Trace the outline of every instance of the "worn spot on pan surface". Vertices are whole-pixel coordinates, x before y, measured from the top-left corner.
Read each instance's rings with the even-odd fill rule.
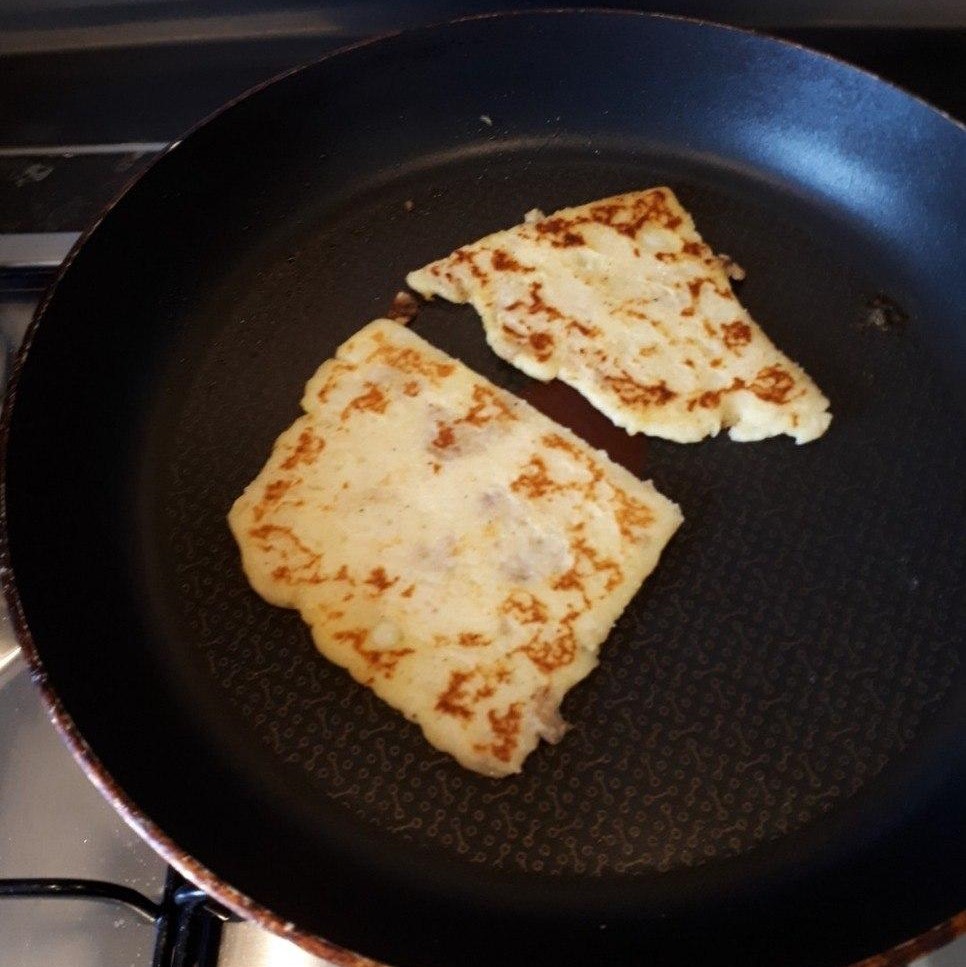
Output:
[[[384,186],[292,237],[292,251],[278,248],[241,284],[245,266],[227,284],[240,284],[219,337],[199,356],[191,382],[177,383],[181,420],[165,456],[158,535],[172,575],[170,606],[197,638],[212,685],[252,739],[362,821],[481,865],[546,874],[636,873],[685,867],[741,852],[816,820],[887,767],[913,739],[947,689],[957,666],[957,644],[948,632],[962,616],[963,551],[944,517],[964,465],[963,448],[936,419],[929,360],[912,340],[868,340],[853,325],[855,307],[870,289],[856,254],[827,251],[768,198],[759,203],[630,163],[528,156],[493,160],[483,169],[454,165]],[[406,270],[490,229],[510,224],[532,205],[576,202],[669,179],[712,246],[731,252],[749,272],[739,294],[776,342],[804,365],[831,399],[836,418],[825,440],[799,449],[783,440],[737,446],[724,439],[690,447],[652,441],[648,468],[659,487],[682,505],[687,519],[660,566],[603,646],[601,668],[566,700],[563,713],[575,727],[560,746],[535,752],[520,777],[497,782],[468,774],[428,747],[416,729],[317,655],[299,618],[258,601],[245,583],[223,518],[232,500],[259,468],[275,435],[293,419],[302,383],[339,342],[389,304]],[[520,377],[485,348],[473,312],[431,303],[418,314],[416,330],[498,382],[520,391]],[[855,376],[861,368],[876,373],[873,386]]]

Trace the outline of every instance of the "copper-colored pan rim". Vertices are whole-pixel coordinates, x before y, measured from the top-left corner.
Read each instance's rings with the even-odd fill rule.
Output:
[[[341,967],[387,967],[382,963],[355,953],[301,929],[234,888],[179,847],[137,805],[116,782],[81,735],[50,682],[26,622],[11,565],[6,496],[6,454],[19,379],[37,329],[57,287],[80,250],[127,191],[186,138],[240,102],[283,79],[347,51],[377,44],[401,35],[468,21],[550,14],[632,16],[685,22],[696,26],[754,36],[822,58],[871,77],[920,103],[966,133],[966,124],[889,81],[844,60],[790,41],[755,31],[696,18],[628,10],[550,7],[541,9],[478,14],[403,31],[392,31],[337,49],[308,64],[292,68],[254,86],[216,109],[153,159],[145,169],[129,180],[73,245],[35,311],[13,366],[0,418],[0,584],[33,681],[53,723],[84,773],[124,820],[170,865],[232,912],[298,945],[312,954]],[[850,967],[900,967],[966,934],[966,910],[885,952],[858,961]]]

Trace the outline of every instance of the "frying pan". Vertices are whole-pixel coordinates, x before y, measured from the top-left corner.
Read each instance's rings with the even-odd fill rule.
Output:
[[[955,122],[881,81],[821,55],[747,33],[674,18],[597,12],[549,12],[486,17],[417,30],[348,49],[271,83],[223,110],[164,156],[112,208],[75,251],[32,326],[4,414],[4,582],[36,680],[76,757],[117,808],[167,859],[229,907],[342,964],[382,961],[403,967],[572,964],[846,964],[945,921],[953,933],[966,906],[964,600],[966,134]],[[267,606],[246,585],[224,515],[295,414],[303,382],[346,336],[386,310],[406,271],[522,216],[661,182],[673,186],[711,244],[748,270],[739,295],[781,348],[804,365],[831,399],[835,418],[827,436],[813,445],[649,442],[645,474],[683,506],[687,521],[605,645],[601,667],[565,700],[573,729],[559,746],[539,748],[519,777],[496,781],[468,773],[427,746],[417,730],[316,654],[297,615]],[[471,309],[430,304],[414,323],[418,332],[512,390],[527,382],[486,349]]]

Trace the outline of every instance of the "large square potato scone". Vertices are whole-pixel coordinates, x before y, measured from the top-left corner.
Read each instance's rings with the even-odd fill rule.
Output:
[[[522,224],[467,245],[407,276],[408,284],[426,298],[437,295],[454,302],[472,304],[481,317],[492,350],[532,377],[545,381],[559,376],[620,427],[683,443],[696,442],[727,427],[733,440],[750,442],[785,433],[801,444],[823,435],[829,424],[828,401],[804,371],[776,348],[734,296],[726,269],[727,263],[710,250],[670,188],[658,187],[561,210],[548,217],[533,211]]]
[[[556,742],[566,729],[558,710],[565,693],[595,667],[600,644],[650,571],[682,519],[677,506],[558,424],[432,346],[397,322],[377,319],[345,342],[308,382],[302,402],[305,414],[280,436],[264,468],[233,505],[228,520],[240,547],[244,569],[254,589],[272,604],[299,609],[320,651],[421,727],[427,739],[468,768],[495,777],[517,772],[541,737]]]

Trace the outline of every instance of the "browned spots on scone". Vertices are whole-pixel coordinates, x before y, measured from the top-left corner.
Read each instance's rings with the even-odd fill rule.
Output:
[[[706,391],[688,402],[688,410],[691,411],[697,406],[707,409],[711,409],[717,407],[720,403],[721,398],[723,394],[730,391],[726,388],[715,391]]]
[[[717,338],[717,334],[714,328],[709,321],[705,319],[702,322],[702,324],[704,331],[709,338],[715,339]]]
[[[576,482],[565,485],[572,489],[583,490],[588,497],[592,497],[593,488],[603,477],[603,470],[590,454],[586,453],[570,441],[558,433],[550,433],[541,437],[541,442],[549,448],[556,449],[566,452],[576,461],[584,466],[591,475],[591,479],[582,484]]]
[[[716,357],[709,362],[709,366],[713,368],[720,368],[723,364],[723,359],[720,357]]]
[[[735,297],[729,286],[726,283],[723,287],[717,285],[711,277],[703,277],[690,280],[687,284],[690,295],[692,299],[692,310],[699,299],[702,287],[706,284],[710,286],[719,297],[729,300],[735,301]],[[685,314],[691,315],[693,312]]]
[[[341,420],[345,421],[351,415],[352,411],[369,412],[380,414],[384,413],[388,405],[389,401],[383,392],[373,383],[368,381],[364,384],[367,390],[350,401],[341,413]]]
[[[787,370],[777,364],[760,370],[756,375],[754,382],[748,385],[747,389],[764,401],[780,405],[788,401],[790,394],[795,387],[795,380]]]
[[[543,293],[543,283],[535,281],[529,285],[527,301],[517,299],[506,306],[506,311],[524,310],[529,316],[540,316],[552,323],[566,320],[565,328],[570,331],[576,331],[589,338],[599,335],[599,329],[574,319],[567,319],[557,307],[547,301]],[[516,330],[504,322],[500,328],[508,338],[519,344],[529,344],[537,360],[543,362],[552,357],[553,337],[549,333],[539,332],[530,334]]]
[[[493,421],[502,422],[513,421],[517,418],[508,402],[495,390],[481,383],[476,383],[472,392],[472,405],[466,414],[458,421],[478,427],[484,426]]]
[[[545,462],[539,455],[535,455],[530,458],[523,472],[510,484],[510,488],[513,492],[522,493],[530,499],[538,499],[553,491],[557,491],[561,489],[560,483],[553,479],[550,475]]]
[[[596,573],[605,573],[609,575],[605,583],[605,591],[609,592],[619,585],[623,578],[623,571],[617,562],[610,558],[603,557],[583,537],[577,536],[571,541],[571,548],[577,557],[586,561]],[[649,508],[636,511],[632,509],[627,513],[647,513],[649,524],[652,519]]]
[[[543,283],[539,282],[532,282],[529,287],[529,293],[530,299],[526,310],[530,314],[541,314],[552,320],[563,318],[563,314],[554,306],[546,302],[542,293],[543,287]]]
[[[543,332],[535,332],[530,334],[529,339],[530,346],[535,350],[535,356],[538,361],[545,361],[553,355],[553,350],[555,343],[554,339],[549,333]]]
[[[317,398],[322,404],[326,403],[329,395],[336,387],[341,376],[357,369],[356,364],[340,360],[334,360],[329,367],[325,381],[317,392]]]
[[[354,586],[356,583],[355,579],[349,574],[348,568],[344,563],[332,577],[332,580],[347,583]]]
[[[491,254],[491,263],[494,270],[498,271],[517,272],[526,273],[535,271],[532,266],[526,266],[522,264],[509,253],[503,249],[496,249]]]
[[[416,380],[410,380],[405,383],[403,387],[403,391],[406,396],[415,397],[419,395],[421,391],[420,383]]]
[[[406,598],[411,598],[415,590],[416,585],[412,584],[405,589],[401,593],[401,597]]]
[[[721,328],[723,341],[726,347],[733,351],[747,345],[751,342],[752,334],[752,330],[748,324],[740,320],[736,320],[722,325]]]
[[[480,280],[486,280],[486,274],[476,263],[475,259],[476,253],[463,247],[453,252],[451,259],[458,264],[466,265],[473,276]]]
[[[585,244],[584,236],[579,233],[567,231],[561,237],[553,242],[556,247],[568,247],[581,245]]]
[[[485,647],[492,644],[492,639],[487,637],[480,633],[474,632],[461,632],[458,636],[458,642],[460,646],[468,648]]]
[[[353,649],[370,667],[374,671],[380,673],[387,678],[392,676],[400,660],[414,652],[413,648],[381,649],[373,649],[365,647],[368,636],[368,630],[364,628],[348,629],[333,632],[333,638],[337,641],[349,643]]]
[[[623,369],[617,374],[607,374],[602,377],[624,403],[637,406],[663,406],[675,398],[677,394],[668,387],[665,380],[650,384],[642,384]]]
[[[561,621],[560,630],[551,638],[544,638],[541,631],[536,632],[527,643],[521,646],[520,650],[542,673],[549,674],[573,662],[577,652],[576,638],[572,626],[573,620],[579,615],[579,611],[570,611]]]
[[[354,648],[358,649],[364,645],[368,636],[368,630],[363,627],[358,629],[345,630],[333,632],[333,636],[336,640],[349,642]]]
[[[622,489],[615,490],[615,495],[620,505],[615,512],[615,517],[622,536],[629,541],[636,540],[635,530],[642,530],[651,526],[655,520],[654,513],[648,505],[632,497]]]
[[[501,328],[504,334],[510,339],[515,342],[520,343],[526,342],[526,333],[521,332],[506,324],[502,324]]]
[[[451,716],[467,720],[473,718],[473,712],[467,703],[470,699],[470,695],[465,686],[474,676],[474,672],[463,672],[455,670],[450,673],[448,685],[439,695],[435,704],[435,710]]]
[[[580,449],[574,444],[558,433],[551,433],[541,436],[541,442],[548,447],[566,452],[578,460],[581,460],[584,455]]]
[[[540,598],[530,592],[522,590],[515,590],[505,599],[501,606],[501,612],[514,618],[521,624],[545,623],[548,618],[548,612],[545,604]]]
[[[703,256],[709,251],[706,246],[699,242],[691,241],[687,241],[682,245],[682,250],[685,254],[693,256]]]
[[[722,397],[726,394],[740,390],[745,388],[745,381],[739,377],[735,377],[730,386],[724,387],[717,390],[712,390],[706,391],[689,400],[687,406],[688,411],[692,411],[697,407],[708,409],[716,408],[720,404]]]
[[[511,682],[511,672],[503,660],[491,665],[482,665],[468,671],[455,670],[450,672],[447,685],[437,697],[434,709],[445,714],[467,721],[475,717],[480,702],[494,695],[498,686]],[[443,648],[448,642],[440,636],[434,636],[435,645]],[[475,744],[474,749],[482,752],[488,746]]]
[[[294,469],[299,463],[308,464],[313,462],[325,446],[325,440],[313,434],[311,430],[305,429],[300,432],[295,448],[281,464],[281,468],[287,470]]]
[[[560,217],[546,218],[534,224],[534,228],[539,235],[545,237],[553,247],[561,248],[578,246],[585,244],[584,236],[573,230],[576,221]]]
[[[380,566],[373,569],[363,583],[372,586],[378,594],[397,584],[399,580],[398,576],[390,580],[384,568]]]
[[[316,569],[321,560],[321,555],[314,552],[298,538],[290,527],[276,524],[265,524],[249,529],[249,535],[262,543],[261,550],[265,553],[276,551],[284,561],[290,561],[294,556],[297,560],[292,560],[293,570]]]
[[[498,714],[493,708],[488,711],[488,719],[492,730],[497,739],[489,748],[494,757],[503,761],[510,761],[518,743],[522,720],[522,704],[514,702],[510,705],[502,715]]]
[[[285,493],[295,484],[297,480],[281,478],[267,484],[264,490],[262,500],[253,509],[253,518],[258,521],[281,500]]]
[[[537,221],[531,226],[537,238],[548,241],[554,247],[561,248],[586,245],[586,236],[578,230],[587,224],[600,224],[611,228],[634,241],[647,223],[652,222],[672,230],[678,228],[683,219],[671,210],[667,197],[662,189],[656,189],[628,199],[597,203],[579,214],[567,216],[557,215]]]
[[[294,569],[288,565],[279,565],[272,570],[271,575],[273,579],[281,583],[292,585],[317,585],[323,583],[324,579],[316,572],[311,571],[306,564]]]
[[[794,378],[787,370],[778,365],[764,368],[757,373],[753,382],[749,383],[739,377],[735,377],[730,385],[714,391],[707,391],[688,401],[687,407],[689,411],[697,407],[712,409],[719,405],[723,395],[741,390],[747,390],[766,402],[782,405],[789,401],[790,396],[796,385]]]
[[[564,328],[568,331],[575,331],[587,338],[595,338],[600,335],[600,331],[598,327],[582,323],[575,319],[570,319]]]
[[[451,375],[455,369],[455,364],[428,359],[415,348],[395,346],[387,343],[379,332],[373,337],[379,345],[367,358],[365,362],[381,361],[405,374],[422,376],[436,382]]]
[[[625,199],[618,202],[610,202],[593,205],[590,210],[591,220],[608,226],[632,239],[636,238],[646,223],[653,222],[671,230],[678,229],[683,219],[669,208],[666,193],[661,189],[655,189],[636,196],[631,200]]]
[[[571,441],[558,433],[550,433],[541,437],[541,441],[549,448],[561,450],[568,453],[572,458],[583,465],[591,473],[591,479],[583,486],[589,496],[594,485],[602,479],[603,471],[600,465],[590,454],[583,451]],[[580,484],[571,485],[580,488]]]
[[[580,535],[578,526],[577,534],[571,541],[571,550],[574,556],[574,563],[569,569],[561,574],[551,585],[554,590],[573,591],[581,595],[585,607],[591,607],[591,598],[586,585],[587,580],[595,574],[608,573],[605,585],[605,591],[610,593],[623,579],[623,572],[618,563],[610,558],[601,557],[591,545]]]
[[[456,444],[456,437],[453,428],[450,424],[441,421],[437,423],[437,433],[432,441],[432,445],[439,449],[446,449]]]

